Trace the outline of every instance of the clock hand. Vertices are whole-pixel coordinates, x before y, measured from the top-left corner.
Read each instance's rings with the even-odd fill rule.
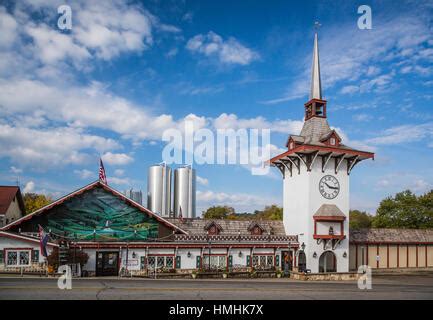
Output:
[[[333,187],[328,184],[325,182],[325,185],[331,189],[335,189],[334,190],[338,189],[338,187]]]

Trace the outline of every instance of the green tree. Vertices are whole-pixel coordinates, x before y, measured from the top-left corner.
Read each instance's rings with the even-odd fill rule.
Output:
[[[25,203],[26,214],[32,213],[40,208],[49,204],[53,201],[52,200],[49,196],[46,196],[42,194],[30,193],[25,193],[23,197],[24,205]]]
[[[232,207],[226,206],[214,206],[207,209],[207,210],[203,212],[203,218],[208,219],[224,219],[234,215],[235,213],[234,209]]]
[[[409,190],[397,193],[394,197],[389,197],[381,201],[381,202],[372,223],[373,227],[382,228],[433,228],[432,201],[432,191],[422,196],[418,197]]]
[[[358,210],[350,210],[349,214],[350,218],[350,222],[349,224],[351,229],[371,228],[373,218],[371,215],[364,211],[362,212]]]
[[[258,211],[256,210],[254,214],[251,218],[267,220],[282,220],[283,218],[283,208],[276,205],[272,205],[270,206],[266,206],[263,211]]]

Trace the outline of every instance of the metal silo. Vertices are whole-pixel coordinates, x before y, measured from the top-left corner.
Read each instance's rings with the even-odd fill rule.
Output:
[[[169,217],[171,209],[171,168],[163,164],[150,166],[148,171],[147,198],[147,208],[152,211],[164,217]]]
[[[182,218],[195,218],[196,214],[196,176],[195,169],[193,169],[189,166],[186,166],[175,169],[174,176],[174,212],[176,217],[179,217],[180,209],[182,209]]]

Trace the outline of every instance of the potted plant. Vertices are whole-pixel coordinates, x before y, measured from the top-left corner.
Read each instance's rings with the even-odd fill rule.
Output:
[[[227,272],[223,272],[222,277],[223,275],[224,280],[225,279],[228,277],[228,273]]]
[[[276,275],[277,278],[281,278],[283,276],[283,272],[281,270],[277,270]]]
[[[191,274],[192,278],[195,279],[196,279],[197,275],[197,271],[195,270],[193,270]]]
[[[252,269],[250,272],[250,276],[251,278],[255,278],[257,275],[257,273],[255,269]]]

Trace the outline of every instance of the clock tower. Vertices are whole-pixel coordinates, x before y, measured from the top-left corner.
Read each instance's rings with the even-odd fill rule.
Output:
[[[352,169],[362,160],[374,158],[374,153],[356,150],[347,146],[335,130],[328,125],[327,101],[322,98],[318,42],[317,30],[314,36],[314,43],[311,79],[311,88],[309,100],[304,106],[305,118],[303,127],[299,135],[289,135],[286,146],[287,151],[269,160],[269,163],[279,169],[283,178],[283,220],[286,234],[297,235],[300,246],[295,255],[296,267],[301,271],[308,271],[313,273],[326,272],[349,272],[349,180]]]

